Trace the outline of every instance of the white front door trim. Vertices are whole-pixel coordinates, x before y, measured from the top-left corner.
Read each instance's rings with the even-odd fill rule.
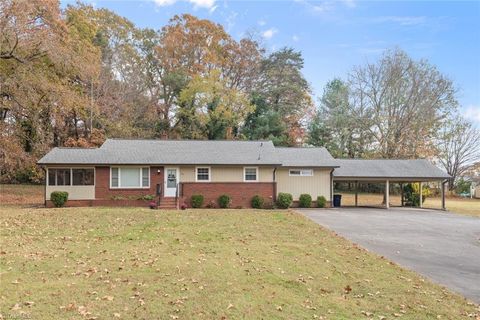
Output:
[[[179,182],[179,168],[177,167],[165,167],[164,182],[164,197],[175,197],[176,193],[177,185]],[[174,176],[175,180],[172,179],[171,178],[169,182],[169,172],[171,177],[172,178],[171,174],[174,173]]]

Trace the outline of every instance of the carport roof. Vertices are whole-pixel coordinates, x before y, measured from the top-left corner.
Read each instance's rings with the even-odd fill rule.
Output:
[[[402,179],[411,181],[414,180],[437,180],[450,179],[449,175],[432,164],[428,161],[423,159],[415,160],[372,160],[350,159],[336,159],[339,167],[333,171],[334,178],[345,180],[350,179],[393,179],[400,180]]]

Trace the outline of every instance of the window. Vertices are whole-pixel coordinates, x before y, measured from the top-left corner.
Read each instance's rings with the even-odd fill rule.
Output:
[[[210,168],[208,167],[197,167],[196,170],[196,181],[210,181]]]
[[[150,177],[149,173],[150,171],[148,167],[111,167],[111,175],[110,184],[112,188],[149,188],[150,184]]]
[[[94,186],[94,178],[95,176],[93,168],[80,168],[56,169],[48,168],[48,186]]]
[[[313,170],[311,169],[290,169],[289,171],[289,175],[292,176],[313,176]]]
[[[119,168],[111,168],[111,186],[115,188],[115,187],[119,187]]]
[[[48,171],[48,185],[51,186],[67,186],[71,185],[71,174],[70,169],[53,169],[49,168]]]
[[[244,169],[244,181],[258,181],[257,167],[247,167],[245,168]]]
[[[72,178],[73,182],[72,185],[76,186],[89,185],[94,185],[94,169],[72,169]]]

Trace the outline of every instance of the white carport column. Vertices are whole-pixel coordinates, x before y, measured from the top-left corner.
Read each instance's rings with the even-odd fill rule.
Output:
[[[445,199],[445,192],[446,194],[445,187],[445,183],[446,185],[447,181],[442,181],[441,184],[442,201],[442,210],[446,210]]]
[[[385,206],[388,210],[389,208],[389,180],[386,180],[385,189]]]
[[[419,199],[420,199],[419,203],[419,207],[422,208],[423,206],[423,182],[419,182]]]

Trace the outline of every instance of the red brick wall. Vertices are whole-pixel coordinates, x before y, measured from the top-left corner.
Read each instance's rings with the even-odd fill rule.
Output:
[[[147,195],[155,195],[156,191],[156,184],[160,184],[163,190],[163,183],[164,171],[163,167],[157,166],[153,167],[153,165],[150,169],[150,188],[146,189],[138,188],[140,189],[126,189],[110,188],[110,167],[96,167],[95,195],[95,199],[99,199],[110,200],[115,196],[129,197],[133,197]],[[156,172],[160,169],[160,173]]]
[[[97,206],[120,207],[149,207],[150,201],[144,200],[119,200],[101,199],[99,200],[69,200],[65,203],[65,207],[80,207]],[[46,207],[52,208],[55,206],[51,200],[46,200]]]
[[[265,202],[274,201],[276,182],[253,182],[249,183],[245,182],[215,182],[205,183],[185,182],[181,184],[181,200],[190,207],[191,205],[191,196],[195,194],[200,194],[204,196],[204,206],[213,201],[218,205],[217,201],[219,196],[223,194],[228,194],[231,198],[231,208],[242,207],[247,208],[251,207],[251,200],[254,195],[261,195],[265,200]]]

